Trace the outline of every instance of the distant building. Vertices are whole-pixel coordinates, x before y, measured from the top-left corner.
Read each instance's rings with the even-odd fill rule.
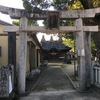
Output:
[[[67,52],[69,52],[70,49],[71,51],[71,47],[66,46],[63,44],[62,43],[62,39],[61,35],[57,41],[54,41],[52,36],[51,35],[50,41],[46,41],[44,36],[43,34],[41,41],[41,45],[43,50],[42,51],[42,59],[45,60],[60,60],[64,58]]]

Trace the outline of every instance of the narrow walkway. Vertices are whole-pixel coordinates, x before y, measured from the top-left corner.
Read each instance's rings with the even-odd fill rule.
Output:
[[[39,91],[39,92],[42,91],[52,91],[63,90],[67,90],[65,89],[69,90],[73,90],[73,87],[70,82],[66,76],[63,72],[60,66],[49,66],[41,76],[38,81],[37,84],[32,91],[32,92],[36,91],[34,92]]]
[[[42,74],[38,80],[36,84],[33,88],[29,96],[19,98],[21,99],[19,100],[99,100],[99,98],[98,98],[92,93],[80,93],[75,90],[70,82],[68,78],[64,73],[62,70],[63,69],[59,66],[49,66]]]

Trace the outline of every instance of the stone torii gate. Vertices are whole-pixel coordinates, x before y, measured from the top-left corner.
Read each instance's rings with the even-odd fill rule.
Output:
[[[74,20],[75,22],[74,26],[60,26],[59,29],[56,30],[56,32],[70,32],[70,31],[75,33],[76,37],[76,42],[77,50],[79,61],[79,90],[81,91],[85,91],[90,83],[90,77],[91,59],[90,34],[86,34],[86,32],[90,32],[88,33],[94,32],[98,32],[98,26],[83,26],[83,20],[81,19],[92,18],[96,16],[94,15],[100,14],[100,8],[94,8],[96,9],[82,10],[78,10],[62,11],[58,11],[59,13],[59,19],[63,20],[70,19]],[[28,26],[27,23],[28,19],[32,19],[41,20],[47,19],[49,11],[43,11],[35,12],[34,10],[28,11],[27,11],[23,9],[18,9],[2,6],[0,4],[0,12],[6,14],[7,14],[13,19],[20,19],[20,26],[5,26],[3,27],[3,31],[10,32],[17,32],[17,30],[20,34],[20,39],[19,52],[18,69],[18,90],[19,94],[25,93],[25,79],[26,63],[26,59],[27,41],[26,43],[27,33],[30,32],[47,32],[51,33],[55,31],[55,30],[51,29],[53,30],[48,29],[44,26]],[[55,14],[55,11],[51,11],[54,12]]]

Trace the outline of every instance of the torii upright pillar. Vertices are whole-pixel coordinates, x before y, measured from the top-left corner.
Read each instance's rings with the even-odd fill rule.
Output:
[[[26,54],[27,50],[27,32],[20,32],[20,37],[19,48],[18,63],[18,93],[21,94],[25,93],[25,89],[26,77],[26,56],[27,52]],[[26,17],[22,17],[20,20],[20,30],[26,30],[27,28],[27,21],[28,21]]]
[[[76,33],[76,42],[78,55],[79,61],[79,90],[81,91],[85,91],[86,89],[86,73],[85,60],[85,49],[84,38],[83,25],[82,18],[78,18],[80,19],[76,19],[75,23],[76,27],[77,30],[81,30],[81,31]]]

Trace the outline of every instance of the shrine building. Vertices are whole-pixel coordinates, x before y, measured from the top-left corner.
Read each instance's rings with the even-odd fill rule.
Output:
[[[70,49],[71,51],[71,47],[66,46],[62,43],[63,41],[62,42],[62,37],[60,36],[58,40],[54,41],[53,38],[53,37],[52,35],[49,41],[46,41],[44,35],[43,35],[41,40],[42,52],[42,59],[45,60],[51,61],[52,60],[56,60],[54,59],[59,60],[63,60],[63,59],[67,52],[69,52]]]

